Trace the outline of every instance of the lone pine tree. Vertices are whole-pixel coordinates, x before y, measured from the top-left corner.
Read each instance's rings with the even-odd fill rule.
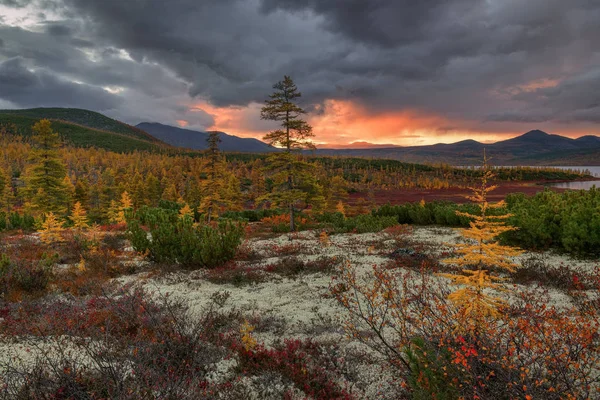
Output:
[[[26,173],[24,193],[30,207],[34,213],[40,214],[52,212],[58,215],[64,215],[70,202],[69,191],[65,183],[66,167],[59,155],[58,150],[60,143],[59,135],[53,131],[49,120],[43,118],[33,126],[34,133],[33,138],[34,146],[29,157],[31,164]]]
[[[268,133],[263,139],[268,143],[283,150],[272,154],[268,157],[265,170],[274,183],[272,192],[267,194],[263,198],[289,210],[290,220],[290,230],[295,231],[294,217],[295,207],[300,202],[316,205],[323,202],[322,191],[314,176],[314,165],[307,162],[298,151],[305,149],[315,149],[315,145],[311,140],[314,136],[311,126],[300,117],[307,112],[295,103],[301,95],[293,81],[289,76],[284,76],[283,80],[276,83],[273,87],[275,91],[269,96],[261,110],[261,119],[280,122],[281,128]]]

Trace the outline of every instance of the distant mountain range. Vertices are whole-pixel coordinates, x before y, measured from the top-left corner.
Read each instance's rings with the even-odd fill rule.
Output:
[[[574,139],[556,135],[552,135],[539,130],[533,130],[520,136],[510,139],[489,144],[485,144],[472,140],[467,140],[449,144],[439,144],[418,146],[360,149],[319,149],[316,153],[320,155],[330,155],[397,159],[405,162],[418,163],[446,163],[454,165],[475,165],[481,162],[484,149],[491,158],[494,165],[600,165],[600,137],[590,135]]]
[[[158,139],[173,146],[198,150],[203,150],[207,149],[207,139],[210,132],[205,132],[197,131],[175,127],[158,123],[143,122],[135,126]],[[219,132],[221,141],[218,145],[222,151],[231,152],[263,153],[277,151],[277,149],[259,140],[252,138],[242,138],[221,132]]]
[[[362,149],[383,148],[387,148],[400,147],[402,146],[391,144],[375,144],[363,141],[356,141],[358,142],[353,142],[349,144],[341,145],[332,145],[328,144],[319,146],[319,148],[326,150],[351,149]]]
[[[394,159],[412,163],[445,163],[453,165],[480,165],[484,149],[491,158],[494,165],[555,165],[578,166],[600,166],[600,137],[591,135],[573,139],[557,135],[552,135],[539,130],[534,130],[514,138],[490,144],[484,144],[471,139],[455,143],[402,147],[396,146],[372,147],[370,143],[360,142],[334,149],[321,148],[310,154],[324,155]],[[65,108],[37,108],[17,110],[0,110],[0,125],[16,127],[16,133],[28,136],[34,123],[43,118],[53,119],[53,127],[65,140],[73,145],[83,147],[96,147],[119,152],[127,152],[136,150],[155,151],[177,151],[174,147],[202,150],[206,149],[208,132],[195,131],[156,123],[143,122],[134,127],[96,112],[81,109]],[[221,132],[221,150],[230,152],[267,153],[277,151],[277,149],[259,140],[251,138],[242,138]]]

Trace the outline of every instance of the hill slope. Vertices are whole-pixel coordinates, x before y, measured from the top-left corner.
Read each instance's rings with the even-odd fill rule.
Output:
[[[164,142],[173,146],[199,150],[203,150],[207,148],[207,140],[209,133],[175,127],[158,123],[152,123],[144,122],[137,125],[136,127],[145,131]],[[242,138],[221,132],[220,133],[221,142],[218,147],[223,151],[230,152],[238,152],[261,153],[277,151],[277,149],[259,140],[251,138]]]
[[[99,130],[117,133],[152,142],[161,143],[159,140],[140,129],[117,120],[115,120],[104,115],[90,110],[70,108],[31,108],[33,109],[10,110],[0,110],[0,114],[5,114],[22,116],[37,119],[41,119],[60,120]]]
[[[39,120],[45,118],[52,120],[52,126],[66,142],[74,146],[85,147],[96,147],[118,152],[128,152],[136,150],[142,150],[153,151],[168,148],[166,144],[139,129],[109,118],[101,114],[86,110],[72,109],[57,109],[0,110],[0,125],[7,127],[16,134],[27,136],[32,134],[31,128]]]
[[[480,164],[484,148],[492,158],[495,165],[600,165],[600,137],[594,136],[585,136],[578,139],[572,139],[557,135],[552,135],[539,130],[534,130],[514,138],[490,144],[482,144],[472,139],[450,144],[438,144],[426,146],[416,146],[370,149],[345,149],[341,150],[325,149],[316,151],[321,155],[339,155],[397,159],[405,162],[420,163],[426,162],[433,163],[446,163],[456,165],[475,165]]]

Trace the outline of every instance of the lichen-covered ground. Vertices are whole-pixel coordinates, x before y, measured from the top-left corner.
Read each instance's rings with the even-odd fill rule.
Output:
[[[260,322],[252,334],[257,341],[267,346],[288,338],[311,339],[325,344],[332,343],[339,345],[347,358],[360,354],[364,355],[352,371],[348,371],[354,381],[352,392],[359,398],[372,399],[393,398],[392,379],[383,367],[383,362],[361,344],[346,337],[343,327],[345,312],[331,295],[330,288],[336,265],[348,261],[362,276],[367,276],[374,266],[381,266],[392,261],[390,255],[395,249],[409,249],[436,259],[443,258],[452,251],[452,245],[462,240],[458,229],[432,227],[413,227],[401,232],[386,232],[362,234],[341,234],[323,238],[319,232],[309,231],[292,234],[284,234],[270,238],[252,238],[243,243],[243,257],[220,270],[174,271],[158,273],[153,270],[122,276],[114,280],[111,285],[133,284],[141,286],[158,298],[167,294],[172,298],[184,300],[192,312],[200,314],[216,296],[221,296],[224,309],[237,310],[243,314]],[[557,266],[561,265],[581,271],[594,272],[599,264],[598,260],[577,260],[564,255],[548,252],[539,254],[525,253],[514,260],[520,263],[533,257],[549,265]],[[32,359],[32,352],[39,351],[39,343],[30,347],[32,338],[14,338],[0,342],[0,363],[8,357],[20,357],[25,362]],[[237,364],[234,359],[225,359],[215,363],[210,378],[216,382],[230,379]],[[556,306],[568,305],[571,300],[567,293],[557,288],[546,288]],[[324,268],[320,270],[286,270],[285,263],[311,263]],[[443,285],[448,281],[438,276],[435,281]],[[265,398],[264,393],[254,397]],[[517,291],[520,285],[514,284]],[[256,383],[246,382],[250,386]]]

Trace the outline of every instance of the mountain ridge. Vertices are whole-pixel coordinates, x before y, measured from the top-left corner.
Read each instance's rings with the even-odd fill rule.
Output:
[[[204,150],[208,148],[207,139],[210,131],[205,132],[176,127],[155,122],[141,122],[135,126],[160,140],[173,146],[197,150]],[[277,151],[275,147],[269,145],[257,139],[251,138],[243,138],[218,131],[219,132],[221,141],[218,145],[222,151],[231,152],[265,153]]]
[[[470,139],[452,143],[439,143],[431,145],[367,149],[318,149],[317,153],[321,155],[387,158],[416,163],[446,163],[456,165],[467,165],[480,164],[484,148],[493,159],[493,163],[499,165],[534,165],[549,164],[584,165],[600,165],[600,137],[593,135],[588,135],[575,139],[549,133],[536,129],[527,132],[519,136],[494,143],[486,144]]]
[[[320,155],[343,156],[393,159],[411,163],[443,163],[455,165],[469,165],[480,164],[484,148],[495,165],[550,165],[595,166],[600,165],[600,137],[593,135],[586,135],[576,139],[548,133],[536,128],[516,137],[488,144],[469,139],[453,143],[439,143],[431,145],[411,146],[380,145],[376,147],[362,148],[367,142],[357,142],[342,148],[320,148],[309,154]],[[68,142],[79,147],[96,147],[118,152],[141,151],[162,151],[176,147],[198,150],[205,150],[208,132],[197,131],[158,123],[143,122],[135,126],[130,125],[90,110],[71,108],[33,108],[23,109],[0,110],[0,125],[13,128],[15,133],[25,136],[31,135],[31,127],[39,120],[45,118],[52,120],[53,128]],[[278,149],[254,138],[241,138],[221,131],[221,150],[228,152],[267,153],[278,151]]]

